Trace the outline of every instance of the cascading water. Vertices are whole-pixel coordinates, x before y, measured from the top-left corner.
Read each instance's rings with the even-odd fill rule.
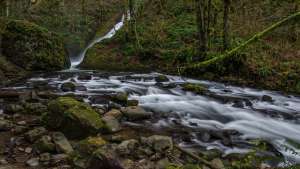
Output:
[[[71,70],[76,68],[77,66],[81,64],[84,59],[86,52],[92,47],[96,44],[106,39],[109,39],[113,37],[117,32],[119,30],[123,27],[125,18],[125,15],[123,15],[121,21],[116,24],[107,34],[101,37],[97,38],[96,38],[89,43],[78,55],[74,57],[70,57],[71,66],[70,68]]]
[[[104,103],[96,101],[98,98],[111,93],[120,92],[128,92],[130,99],[138,99],[141,106],[150,111],[154,112],[154,116],[152,120],[148,121],[143,121],[135,124],[123,122],[128,125],[138,126],[138,128],[146,128],[155,132],[164,132],[174,137],[181,145],[190,147],[199,146],[208,149],[217,149],[222,151],[225,155],[233,153],[243,153],[248,152],[251,148],[251,141],[258,139],[262,139],[273,145],[277,152],[285,157],[286,162],[293,163],[300,163],[300,149],[294,143],[300,143],[300,98],[292,95],[284,95],[278,92],[252,89],[232,86],[228,86],[218,83],[206,81],[202,81],[176,76],[168,76],[169,82],[157,83],[154,78],[161,74],[156,73],[144,74],[132,74],[128,73],[110,74],[95,72],[65,72],[65,74],[61,72],[55,75],[40,75],[29,80],[26,86],[19,86],[13,89],[20,89],[24,90],[29,89],[36,84],[46,84],[60,94],[59,88],[63,83],[71,81],[75,82],[79,86],[83,86],[88,90],[69,92],[81,97],[94,106],[104,106]],[[191,92],[184,91],[181,86],[183,83],[192,83],[201,84],[207,87],[209,91],[210,95],[197,95]],[[84,73],[92,76],[91,80],[80,80],[77,75]],[[262,100],[263,96],[269,96],[273,99],[269,101]],[[278,161],[276,165],[283,165]]]

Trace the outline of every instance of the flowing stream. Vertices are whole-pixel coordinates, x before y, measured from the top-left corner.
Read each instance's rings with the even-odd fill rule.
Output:
[[[300,163],[300,146],[294,143],[300,143],[300,98],[292,95],[285,95],[279,92],[262,90],[232,86],[214,82],[197,80],[178,76],[172,76],[166,75],[168,82],[159,83],[154,79],[162,74],[156,73],[147,73],[143,74],[127,73],[108,73],[93,71],[73,70],[83,61],[86,51],[97,43],[105,39],[110,38],[123,26],[124,16],[121,21],[115,25],[113,29],[106,35],[94,40],[83,50],[79,56],[70,59],[72,63],[71,70],[53,73],[47,73],[35,75],[22,84],[11,87],[8,89],[22,90],[31,90],[37,88],[45,90],[51,90],[59,94],[67,94],[60,90],[61,84],[71,81],[77,83],[77,88],[75,92],[70,92],[83,98],[87,102],[94,106],[106,106],[110,103],[101,98],[105,95],[120,92],[125,92],[129,94],[129,98],[138,100],[141,106],[147,110],[155,113],[152,119],[135,123],[123,121],[123,125],[128,125],[133,127],[144,128],[151,131],[165,133],[173,137],[181,146],[188,147],[197,147],[203,149],[217,149],[223,152],[224,155],[235,153],[247,153],[253,146],[253,141],[259,139],[266,140],[275,150],[268,151],[269,155],[283,156],[288,163]],[[200,95],[191,92],[183,91],[181,84],[188,83],[202,84],[208,88],[208,94]],[[282,165],[278,160],[277,165]],[[269,98],[269,100],[263,99],[265,97]],[[90,78],[80,78],[83,76]]]
[[[13,89],[22,90],[30,90],[36,87],[49,89],[59,94],[65,94],[60,89],[62,84],[71,81],[77,83],[77,90],[72,93],[83,98],[87,102],[95,106],[104,106],[110,104],[104,100],[104,96],[118,92],[128,92],[129,98],[138,100],[141,106],[150,111],[154,112],[154,117],[150,120],[142,121],[138,123],[124,122],[124,124],[140,128],[144,128],[156,132],[163,132],[169,134],[178,141],[182,146],[191,147],[197,146],[208,149],[217,149],[223,152],[225,155],[233,153],[244,153],[249,151],[253,145],[251,142],[256,139],[261,139],[267,141],[276,149],[272,151],[273,155],[280,154],[290,163],[300,163],[300,151],[294,143],[300,143],[300,98],[292,95],[284,95],[279,92],[262,90],[232,86],[214,82],[197,80],[183,77],[166,75],[169,79],[167,82],[157,83],[155,78],[159,76],[159,73],[136,74],[132,73],[104,73],[93,71],[74,71],[70,72],[58,72],[54,74],[40,74],[29,79],[25,85],[16,85]],[[208,94],[202,95],[197,95],[191,92],[184,91],[180,85],[188,83],[202,84],[208,88]],[[272,100],[263,101],[266,96],[272,97]],[[84,81],[82,77],[90,77]]]

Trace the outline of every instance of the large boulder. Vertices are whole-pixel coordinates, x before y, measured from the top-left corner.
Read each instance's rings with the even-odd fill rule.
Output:
[[[56,34],[48,31],[48,30],[28,21],[14,20],[6,21],[6,25],[3,31],[1,31],[2,41],[1,46],[3,54],[8,60],[21,67],[27,70],[58,70],[66,68],[70,65],[70,61],[67,57],[62,38]]]
[[[60,97],[55,100],[51,101],[48,106],[49,111],[45,117],[45,120],[48,126],[52,128],[63,132],[67,137],[72,138],[83,138],[90,135],[94,135],[100,132],[105,132],[109,131],[106,125],[101,118],[99,114],[92,109],[92,107],[87,104],[78,101],[72,98],[68,97]]]

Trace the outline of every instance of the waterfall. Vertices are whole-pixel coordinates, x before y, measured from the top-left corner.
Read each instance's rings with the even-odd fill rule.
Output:
[[[89,43],[78,55],[72,58],[71,56],[70,59],[71,65],[70,69],[76,69],[77,66],[81,64],[84,59],[86,52],[92,47],[96,44],[101,42],[102,41],[106,39],[109,39],[113,37],[119,29],[120,30],[124,25],[125,15],[123,15],[121,21],[120,21],[116,24],[114,26],[108,33],[103,36],[96,38]],[[126,18],[129,19],[129,18],[130,17]]]

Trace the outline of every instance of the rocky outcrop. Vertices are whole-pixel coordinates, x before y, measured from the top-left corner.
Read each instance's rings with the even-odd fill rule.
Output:
[[[1,31],[2,41],[1,46],[3,54],[7,59],[16,65],[27,70],[58,70],[62,69],[67,68],[70,64],[66,54],[62,38],[58,35],[47,30],[31,22],[16,20],[5,21],[5,27],[3,31]]]
[[[90,135],[94,135],[100,132],[105,132],[109,130],[101,118],[99,114],[98,114],[88,105],[84,103],[78,101],[72,98],[66,97],[61,97],[57,99],[50,102],[48,107],[49,113],[45,116],[45,120],[48,126],[54,129],[61,131],[67,136],[71,138],[85,137]]]

